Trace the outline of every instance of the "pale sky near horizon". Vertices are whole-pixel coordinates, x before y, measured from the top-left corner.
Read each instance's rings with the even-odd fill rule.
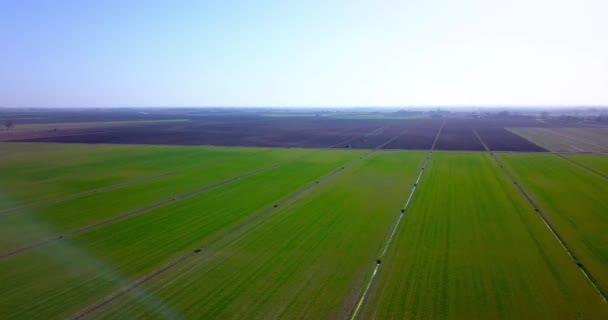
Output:
[[[330,1],[126,1],[0,0],[0,106],[13,107],[204,106],[311,106],[556,105],[608,105],[608,0],[492,0]]]

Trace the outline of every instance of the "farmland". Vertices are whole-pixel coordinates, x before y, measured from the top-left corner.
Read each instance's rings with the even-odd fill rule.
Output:
[[[608,152],[608,141],[606,141],[608,136],[608,128],[537,128],[531,127],[529,128],[508,128],[513,132],[551,151],[560,152]]]
[[[339,117],[222,115],[207,117],[157,115],[151,120],[110,115],[97,124],[87,124],[85,114],[61,130],[45,131],[48,124],[61,122],[60,114],[43,121],[38,118],[24,125],[23,132],[8,132],[16,141],[0,143],[0,319],[104,318],[262,318],[266,319],[469,318],[608,318],[608,269],[607,232],[608,156],[603,154],[551,153],[552,149],[514,133],[513,128],[563,133],[602,147],[601,128],[577,127],[566,129],[551,123],[523,120],[453,118]]]
[[[563,250],[558,246],[550,232],[488,155],[477,153],[463,154],[434,154],[427,176],[423,181],[396,237],[395,243],[383,261],[382,270],[366,306],[362,312],[363,318],[500,318],[568,318],[577,314],[606,314],[606,305]]]
[[[608,175],[608,157],[604,156],[594,155],[567,155],[566,158],[570,159],[593,171],[597,172],[604,175]]]
[[[187,110],[183,111],[147,110],[144,115],[132,111],[124,110],[102,112],[98,111],[36,113],[27,117],[23,115],[13,115],[20,121],[12,131],[0,131],[0,141],[109,144],[196,145],[272,147],[371,149],[378,147],[385,149],[428,150],[433,142],[439,127],[444,126],[444,130],[435,148],[439,150],[468,151],[484,151],[472,129],[479,134],[492,151],[519,151],[532,152],[561,151],[562,149],[538,140],[538,134],[526,134],[540,132],[543,136],[548,133],[552,137],[560,137],[551,132],[562,130],[561,126],[570,126],[569,131],[562,134],[593,139],[592,145],[603,146],[604,128],[596,128],[580,122],[538,121],[531,119],[481,119],[461,117],[435,118],[418,116],[414,117],[403,117],[393,113],[381,114],[362,114],[358,116],[343,116],[339,114],[289,113],[277,116],[255,111],[244,112]],[[591,146],[593,152],[604,149]],[[71,122],[60,125],[63,118]]]
[[[529,191],[543,211],[552,225],[573,253],[595,278],[601,288],[608,288],[608,241],[605,227],[608,222],[608,200],[606,196],[608,192],[608,186],[606,178],[597,175],[558,157],[547,155],[539,155],[535,156],[507,154],[501,156],[506,164]]]
[[[302,199],[276,212],[253,229],[233,234],[206,248],[204,252],[173,271],[165,274],[142,290],[167,302],[181,315],[193,318],[236,318],[240,317],[267,318],[322,318],[347,317],[357,295],[356,286],[362,279],[382,242],[402,203],[405,191],[413,183],[416,170],[423,157],[422,153],[377,153],[349,169]],[[125,314],[129,317],[150,317],[157,314],[159,310],[132,295],[106,309],[104,316],[110,318]]]

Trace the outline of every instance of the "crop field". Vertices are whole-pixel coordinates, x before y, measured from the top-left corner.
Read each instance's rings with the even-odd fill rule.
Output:
[[[361,281],[402,204],[405,190],[414,182],[417,169],[423,158],[423,153],[377,153],[354,165],[301,200],[278,210],[271,217],[259,222],[256,228],[239,231],[204,249],[204,252],[145,287],[144,291],[164,301],[174,308],[171,312],[191,318],[346,318],[357,296],[357,284]],[[128,317],[152,317],[162,311],[163,306],[148,304],[137,295],[131,295],[104,310],[103,317],[112,318],[122,314]]]
[[[593,171],[600,173],[600,175],[608,175],[608,157],[599,155],[577,155],[571,154],[564,156],[567,158]]]
[[[362,312],[363,318],[393,319],[414,318],[458,318],[462,319],[517,318],[576,318],[579,314],[584,317],[605,314],[608,310],[601,298],[558,244],[530,206],[487,154],[478,153],[458,154],[438,154],[434,155],[428,171],[396,237],[394,245],[382,262],[382,271]]]
[[[370,113],[359,116],[346,116],[338,114],[309,112],[299,113],[295,112],[274,116],[265,112],[205,111],[184,110],[172,111],[155,109],[139,112],[125,110],[107,111],[52,112],[37,114],[11,114],[18,122],[13,130],[0,130],[0,141],[110,144],[192,145],[221,146],[304,148],[388,149],[429,150],[440,127],[444,129],[435,147],[438,150],[469,151],[484,151],[476,135],[481,137],[490,150],[497,151],[537,152],[556,151],[605,151],[607,146],[605,127],[593,127],[593,124],[553,120],[538,121],[524,118],[498,118],[482,119],[467,117],[432,118],[427,116],[403,117],[395,113],[377,114]]]
[[[590,272],[604,291],[608,286],[608,240],[606,229],[608,222],[608,197],[608,178],[600,176],[568,161],[553,155],[537,155],[533,156],[517,154],[504,154],[500,156],[515,175],[526,187],[546,215],[550,223],[582,265]]]
[[[433,151],[435,147],[459,144],[478,147],[502,136],[496,124],[483,125],[474,121],[419,119],[424,132],[393,122],[365,122],[370,126],[336,130],[335,147],[323,149],[305,148],[208,147],[108,144],[44,143],[0,143],[0,319],[108,318],[220,318],[309,319],[426,318],[608,318],[608,304],[602,298],[608,285],[608,242],[606,155]],[[421,151],[387,150],[406,141],[416,134]],[[526,148],[516,137],[511,145]]]
[[[567,127],[553,128],[546,128],[522,127],[520,128],[509,128],[509,130],[548,150],[556,152],[608,152],[608,128],[571,128]]]

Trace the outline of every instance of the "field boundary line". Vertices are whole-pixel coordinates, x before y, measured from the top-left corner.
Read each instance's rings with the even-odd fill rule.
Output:
[[[606,179],[608,179],[608,175],[607,175],[592,168],[573,159],[567,157],[562,154],[556,154],[558,157],[568,161],[589,171],[590,172],[595,174]]]
[[[227,239],[229,241],[223,248],[227,247],[238,241],[249,232],[253,230],[271,214],[279,211],[284,207],[294,203],[301,199],[302,195],[319,186],[322,181],[329,180],[345,170],[353,164],[371,155],[375,151],[371,150],[366,153],[354,159],[350,160],[333,170],[323,175],[316,178],[311,182],[283,198],[274,202],[270,202],[275,204],[259,211],[252,216],[244,219],[224,232],[206,241],[192,251],[183,255],[169,263],[122,287],[111,293],[97,302],[89,305],[71,317],[73,319],[80,319],[90,314],[99,310],[133,290],[153,280],[157,277],[169,271],[177,265],[198,254],[199,252]],[[216,256],[220,251],[216,251],[210,256],[202,254],[206,261]]]
[[[373,284],[381,265],[382,260],[391,244],[404,216],[408,209],[414,194],[418,187],[418,185],[423,174],[430,161],[431,156],[445,124],[445,120],[444,120],[437,133],[433,143],[425,156],[424,160],[417,178],[404,204],[387,240],[381,253],[376,260],[375,265],[370,277],[361,294],[349,319],[352,320],[356,319],[361,308],[364,303],[368,293]]]
[[[524,188],[522,183],[520,183],[516,177],[512,174],[495,155],[494,153],[488,150],[489,154],[498,165],[501,170],[509,178],[531,206],[550,232],[551,232],[564,251],[569,255],[571,259],[579,269],[588,281],[600,296],[606,304],[608,301],[607,296],[603,289],[599,285],[589,270],[585,266],[576,256],[571,250],[552,224],[546,214],[536,203]],[[482,142],[481,137],[477,136]]]
[[[271,170],[282,165],[278,163],[275,163],[270,165],[233,177],[214,183],[168,198],[156,202],[148,205],[119,214],[67,232],[58,235],[52,238],[44,240],[4,253],[0,253],[0,260],[8,258],[22,253],[51,243],[60,240],[75,236],[103,226],[144,214],[171,204],[197,196],[201,194],[249,177],[261,173]]]

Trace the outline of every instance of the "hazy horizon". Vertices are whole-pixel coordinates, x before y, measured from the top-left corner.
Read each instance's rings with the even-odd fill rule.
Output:
[[[473,0],[453,1],[315,1],[290,3],[275,1],[232,1],[219,3],[207,1],[93,1],[81,2],[59,1],[3,1],[0,5],[0,41],[5,45],[0,54],[0,107],[59,108],[199,107],[204,108],[482,108],[591,108],[608,106],[608,42],[602,40],[608,27],[604,14],[608,9],[608,2],[597,0],[570,1],[520,0],[506,2]]]

